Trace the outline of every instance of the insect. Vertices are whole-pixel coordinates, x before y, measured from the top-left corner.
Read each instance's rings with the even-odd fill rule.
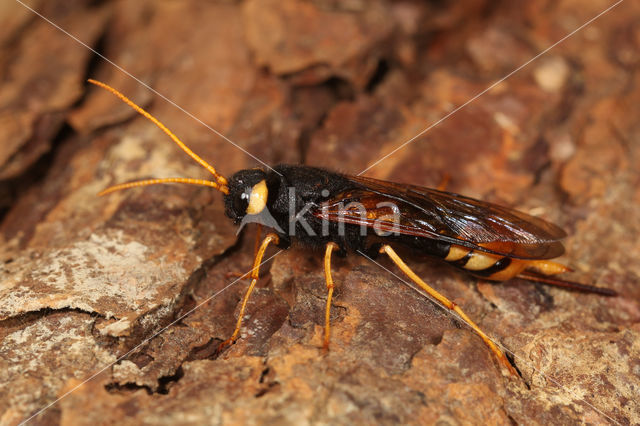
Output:
[[[567,266],[550,260],[564,254],[564,248],[560,240],[566,236],[565,232],[554,224],[512,209],[439,190],[337,173],[323,169],[299,165],[278,165],[267,171],[260,169],[240,170],[227,179],[191,150],[157,119],[110,86],[94,80],[88,81],[108,90],[159,127],[184,151],[213,175],[214,180],[183,178],[148,179],[115,185],[103,190],[100,195],[128,188],[164,183],[182,183],[208,186],[222,192],[227,216],[237,225],[254,222],[271,229],[257,248],[250,277],[251,282],[243,298],[235,329],[231,337],[221,344],[220,349],[237,341],[248,300],[259,278],[259,269],[267,247],[272,243],[285,250],[295,241],[304,246],[324,249],[324,270],[327,289],[324,335],[324,347],[328,348],[330,337],[330,313],[334,284],[331,273],[331,261],[334,251],[341,256],[354,251],[370,258],[384,253],[418,286],[449,309],[455,311],[482,339],[503,366],[515,375],[514,369],[501,349],[454,303],[424,282],[401,258],[393,247],[401,246],[418,253],[439,258],[484,280],[502,281],[516,277],[571,289],[611,296],[617,295],[613,290],[560,279],[553,276],[570,270]]]

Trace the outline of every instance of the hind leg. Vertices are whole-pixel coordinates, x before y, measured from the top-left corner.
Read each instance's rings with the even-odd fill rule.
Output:
[[[478,334],[495,355],[501,365],[503,365],[510,374],[517,376],[517,373],[500,348],[472,321],[462,310],[459,306],[438,292],[427,284],[411,270],[389,245],[384,245],[380,250],[388,255],[391,259],[408,277],[428,294],[449,309],[457,313],[462,320]]]

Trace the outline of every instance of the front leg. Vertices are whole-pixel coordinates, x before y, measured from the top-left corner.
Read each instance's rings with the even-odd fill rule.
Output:
[[[233,344],[237,340],[242,324],[244,314],[248,300],[256,284],[259,277],[259,269],[261,265],[264,254],[269,244],[273,242],[277,245],[279,238],[276,234],[270,233],[265,238],[259,247],[254,259],[253,267],[250,276],[252,280],[250,285],[246,292],[242,302],[239,315],[237,321],[236,327],[231,337],[220,344],[218,348],[218,353],[227,346]]]

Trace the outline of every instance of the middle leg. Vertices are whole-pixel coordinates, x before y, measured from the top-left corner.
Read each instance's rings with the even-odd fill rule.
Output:
[[[338,245],[330,241],[326,246],[324,261],[324,266],[325,280],[328,292],[325,313],[325,329],[323,347],[324,350],[328,350],[330,338],[330,313],[332,297],[334,289],[334,285],[331,273],[331,257],[332,251],[338,247]]]

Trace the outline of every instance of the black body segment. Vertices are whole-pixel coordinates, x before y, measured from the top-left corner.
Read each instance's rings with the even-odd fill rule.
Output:
[[[352,183],[342,175],[322,169],[303,166],[281,165],[274,167],[272,171],[266,172],[255,169],[244,170],[236,173],[229,180],[230,193],[225,196],[226,214],[237,223],[246,219],[246,202],[237,201],[250,192],[252,187],[262,179],[266,180],[268,191],[267,209],[250,220],[268,226],[275,222],[279,227],[274,229],[280,238],[279,246],[285,248],[293,242],[310,247],[322,248],[329,242],[335,242],[340,249],[339,253],[345,254],[346,250],[357,250],[366,248],[366,237],[360,235],[360,227],[347,226],[338,222],[324,221],[314,214],[324,202],[333,198],[342,192],[353,187]]]

